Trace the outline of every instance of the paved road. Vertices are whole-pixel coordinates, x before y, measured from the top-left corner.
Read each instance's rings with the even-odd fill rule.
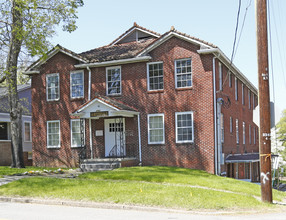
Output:
[[[141,211],[131,210],[111,209],[91,208],[87,208],[66,206],[58,205],[60,206],[52,205],[29,204],[23,203],[0,202],[0,220],[62,220],[66,219],[71,220],[87,220],[91,219],[102,220],[127,220],[131,219],[142,220],[147,220],[151,219],[160,220],[197,220],[195,219],[204,220],[236,220],[241,219],[246,220],[250,219],[251,220],[255,219],[264,220],[286,220],[285,213],[266,214],[252,215],[229,215],[199,214],[194,213],[190,214],[182,213],[154,212]]]

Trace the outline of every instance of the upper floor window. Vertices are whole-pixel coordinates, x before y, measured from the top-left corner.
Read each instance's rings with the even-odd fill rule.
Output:
[[[246,130],[245,126],[245,122],[243,122],[243,144],[245,144],[246,137],[245,136],[246,134],[245,131],[246,133],[245,128]]]
[[[32,140],[31,133],[32,135],[31,128],[31,122],[24,122],[24,141],[27,142],[31,142]]]
[[[148,115],[148,144],[163,144],[165,143],[165,139],[164,122],[164,114],[152,114]]]
[[[176,88],[192,87],[192,63],[190,58],[188,59],[175,60],[175,78]]]
[[[147,69],[148,77],[147,76],[148,82],[148,90],[163,90],[164,85],[163,82],[163,62],[158,62],[154,63],[150,63],[147,65]]]
[[[71,98],[79,98],[84,97],[84,72],[82,71],[78,72],[72,72],[70,75],[70,86]]]
[[[175,113],[176,133],[176,142],[179,143],[189,143],[194,141],[194,135],[193,116],[193,112],[177,112]]]
[[[223,88],[223,70],[222,65],[223,64],[219,63],[219,90],[221,91]]]
[[[251,140],[251,125],[249,125],[249,143],[250,145],[252,141]]]
[[[232,74],[229,70],[229,87],[232,87]]]
[[[235,100],[238,100],[238,84],[236,76],[235,79]]]
[[[242,84],[242,104],[244,105],[245,104],[244,91],[244,84]]]
[[[232,117],[230,117],[230,133],[233,133],[233,126]]]
[[[239,123],[237,118],[236,121],[236,143],[239,144]]]
[[[254,126],[253,131],[253,144],[256,144],[256,128]]]
[[[251,108],[251,92],[249,88],[248,90],[248,106],[250,110]]]
[[[121,67],[110,67],[106,69],[107,85],[107,95],[120,95],[121,93]]]
[[[47,99],[48,101],[59,100],[60,95],[59,92],[59,74],[57,73],[53,74],[48,74],[46,77],[46,89]]]
[[[59,148],[60,146],[60,121],[56,120],[58,121],[47,121],[47,147],[50,148]]]

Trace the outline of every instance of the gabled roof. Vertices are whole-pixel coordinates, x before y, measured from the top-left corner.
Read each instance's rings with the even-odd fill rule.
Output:
[[[74,52],[58,44],[54,48],[47,52],[46,56],[42,57],[36,61],[26,69],[25,74],[30,75],[28,74],[33,74],[38,73],[38,67],[46,62],[55,55],[60,52],[65,54],[76,59],[81,62],[85,63],[88,62],[85,58]]]

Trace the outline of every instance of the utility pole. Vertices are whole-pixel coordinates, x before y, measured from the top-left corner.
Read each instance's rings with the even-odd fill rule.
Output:
[[[256,21],[257,43],[258,69],[259,103],[260,120],[259,139],[260,165],[261,192],[261,197],[263,202],[267,202],[272,203],[272,196],[271,157],[271,144],[270,121],[270,108],[269,85],[269,79],[268,56],[268,51],[267,28],[267,5],[266,0],[256,0]]]

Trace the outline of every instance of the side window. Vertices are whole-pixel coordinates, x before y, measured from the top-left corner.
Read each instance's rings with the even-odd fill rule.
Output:
[[[72,72],[70,75],[70,88],[71,98],[80,98],[84,97],[84,72],[82,71],[78,72]]]
[[[156,90],[163,90],[164,86],[163,79],[164,81],[163,66],[163,62],[157,62],[155,63],[151,63],[147,64],[147,69],[148,89],[149,91]]]
[[[190,143],[194,141],[194,136],[193,117],[193,113],[191,112],[177,112],[175,113],[176,127],[176,142],[179,143]]]
[[[60,146],[60,121],[56,120],[58,121],[47,121],[47,147],[50,148],[59,148]]]
[[[71,147],[81,147],[81,132],[80,125],[81,127],[80,120],[80,119],[72,119],[71,122]]]
[[[54,101],[59,100],[60,96],[60,94],[59,75],[60,74],[56,73],[54,74],[48,74],[46,77],[46,93],[47,101]]]
[[[239,144],[239,123],[237,118],[236,121],[236,143]]]
[[[31,132],[31,122],[24,122],[24,141],[26,142],[30,142],[32,141]]]
[[[164,120],[164,114],[152,114],[148,115],[148,144],[163,144],[165,143],[165,139]]]
[[[235,79],[235,100],[238,100],[238,84],[236,76]]]
[[[221,63],[219,63],[219,90],[222,91],[223,89],[223,68]]]
[[[176,88],[192,87],[192,63],[191,59],[182,59],[180,60],[176,60],[175,63],[175,78]]]
[[[110,68],[106,68],[106,83],[107,95],[120,95],[121,93],[121,67],[108,67]]]

